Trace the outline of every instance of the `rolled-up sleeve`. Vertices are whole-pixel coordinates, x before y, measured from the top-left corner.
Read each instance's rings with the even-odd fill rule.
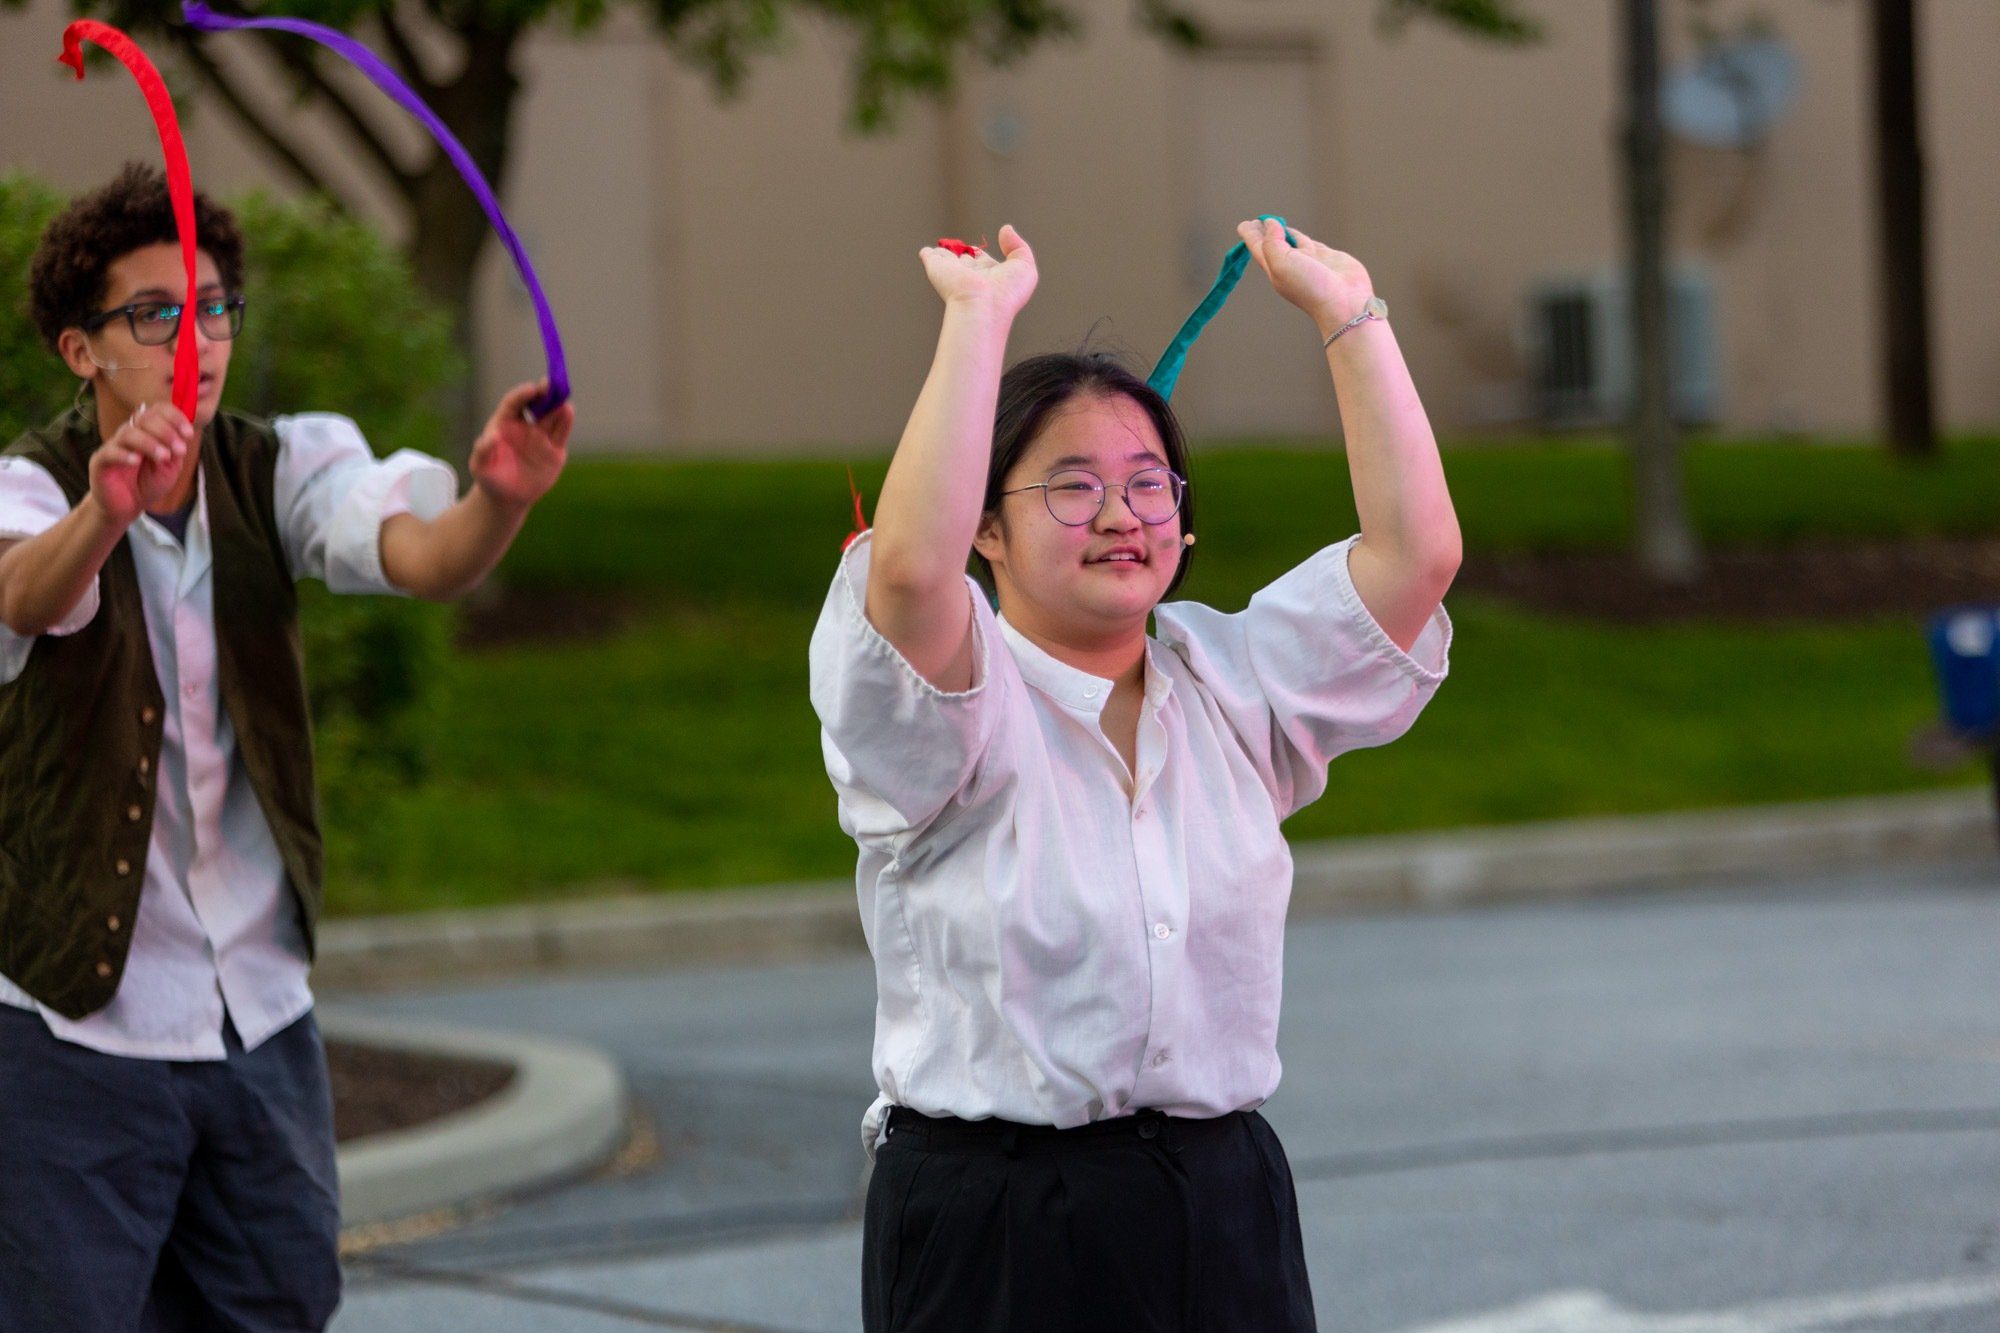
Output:
[[[383,572],[380,531],[387,518],[406,512],[428,521],[443,513],[457,498],[457,477],[450,467],[437,459],[413,450],[402,450],[385,459],[376,459],[356,424],[342,415],[315,413],[276,418],[273,423],[281,444],[274,479],[274,498],[282,539],[294,579],[320,579],[335,593],[402,594]]]
[[[1395,644],[1364,605],[1348,570],[1352,539],[1325,548],[1257,593],[1243,612],[1227,614],[1191,602],[1162,605],[1156,613],[1160,640],[1183,656],[1224,714],[1265,778],[1285,815],[1316,800],[1325,791],[1327,763],[1343,752],[1385,744],[1407,732],[1447,674],[1452,624],[1440,605],[1407,653]]]
[[[968,784],[991,737],[1004,683],[994,677],[995,618],[983,595],[968,578],[965,592],[973,607],[974,682],[966,692],[944,692],[926,680],[869,621],[864,611],[871,544],[865,534],[845,552],[814,631],[810,648],[810,694],[822,726],[822,745],[827,769],[839,796],[843,823],[858,841],[897,848],[925,829]]]
[[[70,512],[71,507],[57,482],[44,468],[24,458],[0,458],[0,540],[25,540],[42,534]],[[0,622],[0,684],[14,681],[25,667],[35,637],[19,635]],[[98,609],[100,598],[98,581],[93,579],[72,611],[46,633],[59,637],[76,633],[90,623]]]

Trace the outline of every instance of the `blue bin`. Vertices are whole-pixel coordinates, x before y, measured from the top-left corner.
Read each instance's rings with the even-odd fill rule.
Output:
[[[1962,736],[1984,742],[2000,741],[2000,606],[1963,606],[1939,612],[1929,622],[1928,636],[1946,721]]]

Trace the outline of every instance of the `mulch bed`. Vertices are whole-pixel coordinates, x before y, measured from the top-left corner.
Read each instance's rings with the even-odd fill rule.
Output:
[[[1639,569],[1628,551],[1470,555],[1453,589],[1488,594],[1540,611],[1594,619],[1639,623],[1701,619],[1730,621],[1834,620],[1892,616],[1918,617],[1945,606],[1971,602],[2000,602],[2000,538],[1831,541],[1771,548],[1728,548],[1708,551],[1702,578],[1686,588],[1656,584]],[[457,634],[459,646],[472,651],[521,645],[603,640],[626,627],[645,608],[644,600],[626,593],[506,587],[462,607]]]
[[[515,1069],[503,1063],[421,1054],[329,1040],[326,1047],[333,1091],[336,1140],[342,1142],[368,1135],[418,1125],[475,1105],[501,1091],[513,1080]]]
[[[644,605],[640,598],[619,593],[490,585],[460,606],[455,639],[460,648],[474,651],[530,644],[590,642],[607,638],[626,627]]]
[[[1635,623],[1681,620],[1820,620],[1923,615],[1943,607],[1968,602],[2000,602],[2000,539],[1915,539],[1895,542],[1858,541],[1760,549],[1728,549],[1709,551],[1703,576],[1690,587],[1665,586],[1647,579],[1627,552],[1469,556],[1454,585],[1454,592],[1478,591],[1546,612]]]

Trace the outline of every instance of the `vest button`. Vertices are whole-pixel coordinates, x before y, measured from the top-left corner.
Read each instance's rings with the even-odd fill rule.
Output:
[[[142,724],[150,726],[155,721],[157,714],[155,709],[149,706],[142,708],[140,716]]]
[[[107,919],[106,926],[109,931],[115,933],[121,928],[122,921],[117,915],[112,915]]]
[[[113,969],[111,963],[107,961],[99,961],[96,966],[96,973],[101,978],[108,978],[112,975]]]
[[[124,858],[119,858],[115,864],[115,870],[117,874],[122,877],[130,874],[132,868],[130,861]]]
[[[143,811],[139,805],[134,804],[127,808],[127,817],[129,822],[137,823],[142,819]]]
[[[139,758],[138,765],[138,772],[142,777],[148,775],[150,770],[150,757],[143,755]]]

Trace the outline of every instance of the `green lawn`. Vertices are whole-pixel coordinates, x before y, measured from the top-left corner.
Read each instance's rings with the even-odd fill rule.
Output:
[[[366,913],[546,897],[584,885],[703,886],[846,875],[853,852],[837,828],[806,692],[804,647],[849,521],[845,471],[839,464],[580,461],[532,520],[504,571],[516,586],[619,592],[647,608],[626,631],[603,643],[458,654],[440,694],[433,773],[417,788],[389,791],[330,830],[332,909]],[[1328,796],[1290,825],[1305,837],[1855,794],[1976,780],[1976,770],[1938,776],[1912,771],[1903,755],[1910,732],[1935,712],[1928,667],[1915,622],[1634,627],[1555,619],[1468,596],[1451,600],[1458,633],[1452,681],[1405,741],[1337,762]],[[1935,468],[1899,470],[1873,451],[1760,444],[1700,447],[1691,461],[1695,507],[1713,542],[1760,543],[1867,535],[2000,532],[2000,442],[1962,442]],[[1199,463],[1201,560],[1183,593],[1227,608],[1316,547],[1353,529],[1339,456],[1267,447],[1216,451]],[[1472,549],[1577,549],[1623,540],[1622,471],[1610,449],[1581,443],[1454,450],[1448,457],[1454,490]],[[880,462],[856,470],[867,494],[880,484]]]

